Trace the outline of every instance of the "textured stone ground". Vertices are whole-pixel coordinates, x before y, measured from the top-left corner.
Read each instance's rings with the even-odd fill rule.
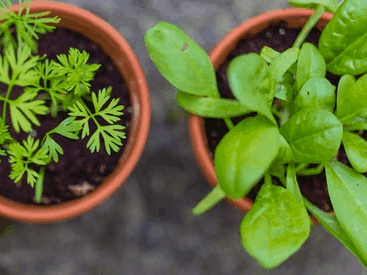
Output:
[[[69,275],[73,274],[172,275],[203,275],[262,274],[288,275],[343,274],[353,275],[367,274],[351,253],[321,227],[313,228],[310,237],[297,253],[275,270],[265,271],[244,251],[241,245],[238,230],[243,215],[225,202],[221,203],[211,211],[196,218],[190,212],[192,208],[210,189],[196,164],[189,140],[187,118],[183,116],[172,116],[177,109],[174,102],[174,91],[171,85],[163,79],[148,57],[143,41],[144,33],[159,20],[166,20],[177,24],[182,28],[208,52],[226,33],[244,20],[263,11],[288,6],[285,0],[262,1],[248,0],[204,0],[200,1],[166,0],[90,0],[70,0],[64,1],[92,11],[114,26],[127,39],[139,58],[148,79],[151,94],[152,114],[151,130],[145,150],[135,170],[124,185],[108,200],[89,213],[69,221],[51,225],[40,225],[15,223],[15,233],[0,239],[0,274],[32,274]]]

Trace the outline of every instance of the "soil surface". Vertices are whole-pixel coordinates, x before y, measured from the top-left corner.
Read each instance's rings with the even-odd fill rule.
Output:
[[[124,150],[124,145],[118,153],[112,152],[110,156],[105,152],[103,138],[100,152],[91,154],[86,145],[91,135],[81,140],[73,140],[57,135],[51,136],[59,143],[64,150],[64,154],[59,156],[59,163],[52,162],[46,167],[43,194],[41,205],[52,205],[76,199],[95,189],[115,168]],[[57,54],[67,54],[70,47],[78,48],[80,51],[85,50],[90,54],[88,64],[97,63],[102,65],[96,72],[94,80],[90,82],[92,91],[97,92],[101,89],[112,86],[111,98],[120,98],[119,104],[125,105],[124,114],[118,124],[125,126],[126,139],[122,140],[125,145],[130,132],[131,112],[130,96],[124,81],[110,58],[92,41],[78,33],[58,27],[53,33],[39,35],[38,46],[38,55],[47,54],[48,59],[56,59]],[[25,176],[17,185],[9,179],[10,166],[6,157],[2,157],[0,169],[0,195],[15,201],[27,204],[34,204],[34,189],[26,183]],[[55,118],[48,116],[38,117],[42,127],[34,127],[36,137],[42,139],[45,133],[59,124],[63,119],[67,117],[66,113],[59,112],[59,116]],[[18,134],[10,127],[11,134],[19,142],[28,136],[24,133]],[[22,87],[14,87],[14,94],[22,93]],[[0,91],[6,91],[6,85],[1,84]],[[95,129],[90,122],[91,132]]]
[[[280,52],[284,51],[292,46],[301,29],[287,29],[286,24],[283,22],[276,25],[271,26],[267,29],[253,38],[240,40],[235,48],[229,55],[226,60],[219,68],[216,72],[218,86],[221,96],[225,98],[234,98],[229,86],[227,75],[227,68],[231,60],[236,57],[248,53],[259,53],[263,46],[268,46]],[[297,176],[298,181],[302,194],[306,196],[309,200],[325,211],[333,211],[327,189],[325,171],[315,176]],[[205,125],[208,144],[212,157],[219,142],[228,131],[227,127],[222,119],[217,119],[205,118]],[[318,41],[321,33],[318,29],[314,28],[310,33],[305,41],[309,42],[317,46]],[[263,178],[250,192],[247,197],[254,201],[263,183]],[[338,159],[345,164],[350,165],[346,157],[343,146],[341,146],[338,155]],[[336,88],[340,78],[327,72],[326,77]],[[257,114],[255,113],[231,119],[235,125],[245,118]],[[281,185],[274,176],[273,178],[275,185]],[[366,133],[363,133],[364,138],[367,138]]]

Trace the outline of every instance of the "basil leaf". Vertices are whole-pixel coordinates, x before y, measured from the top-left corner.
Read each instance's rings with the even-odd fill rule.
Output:
[[[174,86],[181,90],[191,94],[204,96],[219,97],[214,68],[206,52],[198,45],[184,32],[178,26],[164,21],[160,21],[152,28],[147,31],[144,38],[146,48],[150,57],[155,64],[162,75]]]
[[[341,53],[337,56],[330,62],[327,65],[327,70],[333,74],[338,75],[350,74],[354,75],[358,75],[367,72],[367,53],[366,49],[367,45],[367,33],[360,37],[351,44]]]
[[[270,110],[274,98],[276,82],[273,77],[266,62],[257,54],[251,53],[252,54],[247,54],[234,58],[228,66],[228,78],[230,87],[234,95],[239,101],[245,105],[249,104],[255,108],[257,112],[269,119],[272,123],[277,124]]]
[[[269,68],[275,80],[279,82],[282,77],[288,70],[297,60],[298,59],[299,49],[297,48],[290,48],[285,51],[276,57],[272,61],[270,64]]]
[[[219,143],[215,151],[214,158],[214,166],[217,178],[222,190],[226,193],[228,197],[235,199],[243,198],[261,178],[266,170],[268,169],[277,154],[279,146],[279,130],[262,117],[257,116],[244,119],[229,131],[222,139]]]
[[[297,85],[297,89],[300,90],[307,81],[312,78],[325,78],[326,72],[326,64],[324,59],[321,54],[315,46],[309,42],[305,42],[302,46],[300,52],[297,64],[297,76],[296,81]]]
[[[336,217],[344,231],[345,231],[359,253],[366,262],[367,256],[367,239],[365,236],[367,225],[367,203],[366,199],[367,195],[367,179],[362,175],[351,168],[337,161],[333,161],[326,164],[325,168],[326,172],[327,186],[331,202],[333,206]]]
[[[298,250],[308,238],[310,233],[310,219],[306,210],[302,203],[289,191],[282,187],[273,185],[269,182],[265,182],[258,194],[254,205],[245,216],[240,225],[240,231],[242,244],[246,251],[253,257],[266,269],[274,268],[282,263]]]
[[[327,12],[335,13],[338,8],[338,2],[335,0],[288,0],[289,5],[296,8],[307,8],[316,9],[318,5],[324,5],[326,9]]]
[[[335,92],[336,88],[325,78],[310,78],[303,86],[299,93],[296,97],[294,102],[295,106],[295,110],[296,112],[302,109],[311,107],[316,109],[317,108],[325,109],[333,113],[335,106]]]
[[[292,116],[280,129],[280,131],[283,136],[288,142],[293,152],[294,160],[297,162],[316,163],[320,163],[328,161],[336,154],[340,146],[343,130],[342,123],[329,111],[321,109],[314,110],[313,108],[306,108],[308,109],[303,109]]]
[[[323,227],[344,245],[353,255],[357,257],[360,262],[367,268],[367,259],[362,257],[357,250],[341,226],[335,215],[330,214],[320,209],[309,201],[304,197],[303,198],[304,202],[307,208],[310,212],[320,223]]]
[[[343,135],[342,141],[345,148],[346,154],[352,166],[357,172],[362,173],[366,173],[367,171],[367,142],[365,139],[358,135],[353,133],[348,132],[344,132]]]
[[[327,62],[336,57],[337,56],[362,35],[365,34],[365,27],[367,23],[367,17],[365,16],[367,12],[367,2],[358,0],[349,0],[347,1],[343,1],[321,34],[318,45],[319,50]]]
[[[341,122],[345,124],[352,122],[354,118],[367,110],[367,101],[366,92],[367,78],[367,74],[359,78],[348,91],[348,85],[352,85],[353,80],[351,76],[346,75],[341,78],[341,82],[344,82],[339,85],[340,89],[337,96],[337,108],[336,113]]]
[[[186,93],[182,91],[177,91],[175,99],[178,105],[188,112],[201,116],[211,118],[228,118],[235,117],[250,113],[256,111],[250,104],[245,105],[237,100],[232,99],[218,98],[203,97]]]

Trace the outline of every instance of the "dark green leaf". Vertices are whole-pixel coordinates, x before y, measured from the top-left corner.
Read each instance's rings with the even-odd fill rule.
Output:
[[[315,110],[312,108],[308,109],[303,109],[295,114],[281,127],[280,132],[288,142],[293,152],[294,160],[298,162],[317,163],[329,161],[337,152],[340,146],[343,130],[342,123],[329,111],[321,109]]]

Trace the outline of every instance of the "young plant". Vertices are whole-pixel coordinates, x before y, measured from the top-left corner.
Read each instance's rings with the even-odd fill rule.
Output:
[[[35,189],[35,201],[40,204],[43,191],[43,186],[45,167],[52,162],[58,162],[60,154],[63,154],[63,149],[54,138],[57,135],[76,140],[90,136],[86,146],[91,153],[100,152],[102,142],[106,151],[110,156],[111,150],[117,152],[122,145],[122,139],[126,138],[123,126],[115,124],[123,114],[124,106],[119,104],[119,98],[111,98],[111,86],[95,92],[91,91],[90,81],[94,79],[95,72],[100,68],[101,64],[88,64],[89,53],[71,47],[67,54],[57,55],[58,62],[47,58],[33,55],[32,50],[37,53],[37,44],[33,38],[38,39],[37,33],[44,33],[53,31],[54,27],[49,27],[49,23],[57,24],[60,20],[56,17],[52,18],[40,18],[51,13],[47,12],[39,14],[29,14],[30,1],[25,1],[24,5],[20,2],[19,14],[9,10],[11,3],[7,0],[8,8],[1,2],[4,8],[0,9],[0,35],[3,35],[3,55],[0,55],[0,82],[8,87],[0,92],[0,101],[2,105],[2,116],[0,116],[0,156],[7,156],[11,166],[10,179],[17,183],[21,182],[25,178],[26,182]],[[55,118],[59,112],[67,112],[69,116],[54,128],[50,130],[40,139],[36,139],[31,135],[34,125],[40,126],[39,116],[51,114]],[[26,139],[19,141],[8,132],[10,127],[14,129],[16,133],[24,132],[29,134]],[[22,87],[23,91],[19,96],[15,96],[12,89],[16,86]],[[11,28],[14,24],[16,28],[17,41],[11,36]],[[94,124],[96,129],[92,134],[90,130],[90,121]],[[25,5],[27,13],[21,14]]]
[[[309,236],[311,223],[307,211],[311,212],[327,230],[337,238],[367,267],[367,179],[362,173],[367,173],[367,141],[360,136],[362,130],[367,130],[367,58],[367,36],[363,27],[367,22],[367,0],[345,0],[340,5],[334,0],[289,0],[290,5],[316,9],[299,34],[292,47],[281,54],[266,46],[259,53],[244,54],[232,60],[227,71],[229,84],[235,99],[220,98],[213,67],[206,52],[175,25],[161,21],[145,33],[145,45],[151,58],[163,76],[177,88],[176,102],[182,109],[204,117],[224,119],[229,130],[217,146],[214,156],[214,167],[219,184],[193,208],[193,215],[200,215],[224,198],[243,199],[262,177],[264,182],[253,206],[243,219],[239,229],[244,249],[266,269],[275,268],[297,251]],[[328,191],[336,215],[330,214],[316,207],[301,194],[297,181],[297,175],[316,175],[325,170]],[[317,22],[325,9],[335,14],[322,33],[317,47],[309,43],[303,43],[307,35]],[[340,163],[336,157],[342,143],[352,168]],[[337,87],[333,86],[325,77],[326,71],[342,76]],[[246,118],[234,126],[230,118],[247,114],[257,112],[255,117]],[[271,180],[275,176],[284,187],[274,185]]]

